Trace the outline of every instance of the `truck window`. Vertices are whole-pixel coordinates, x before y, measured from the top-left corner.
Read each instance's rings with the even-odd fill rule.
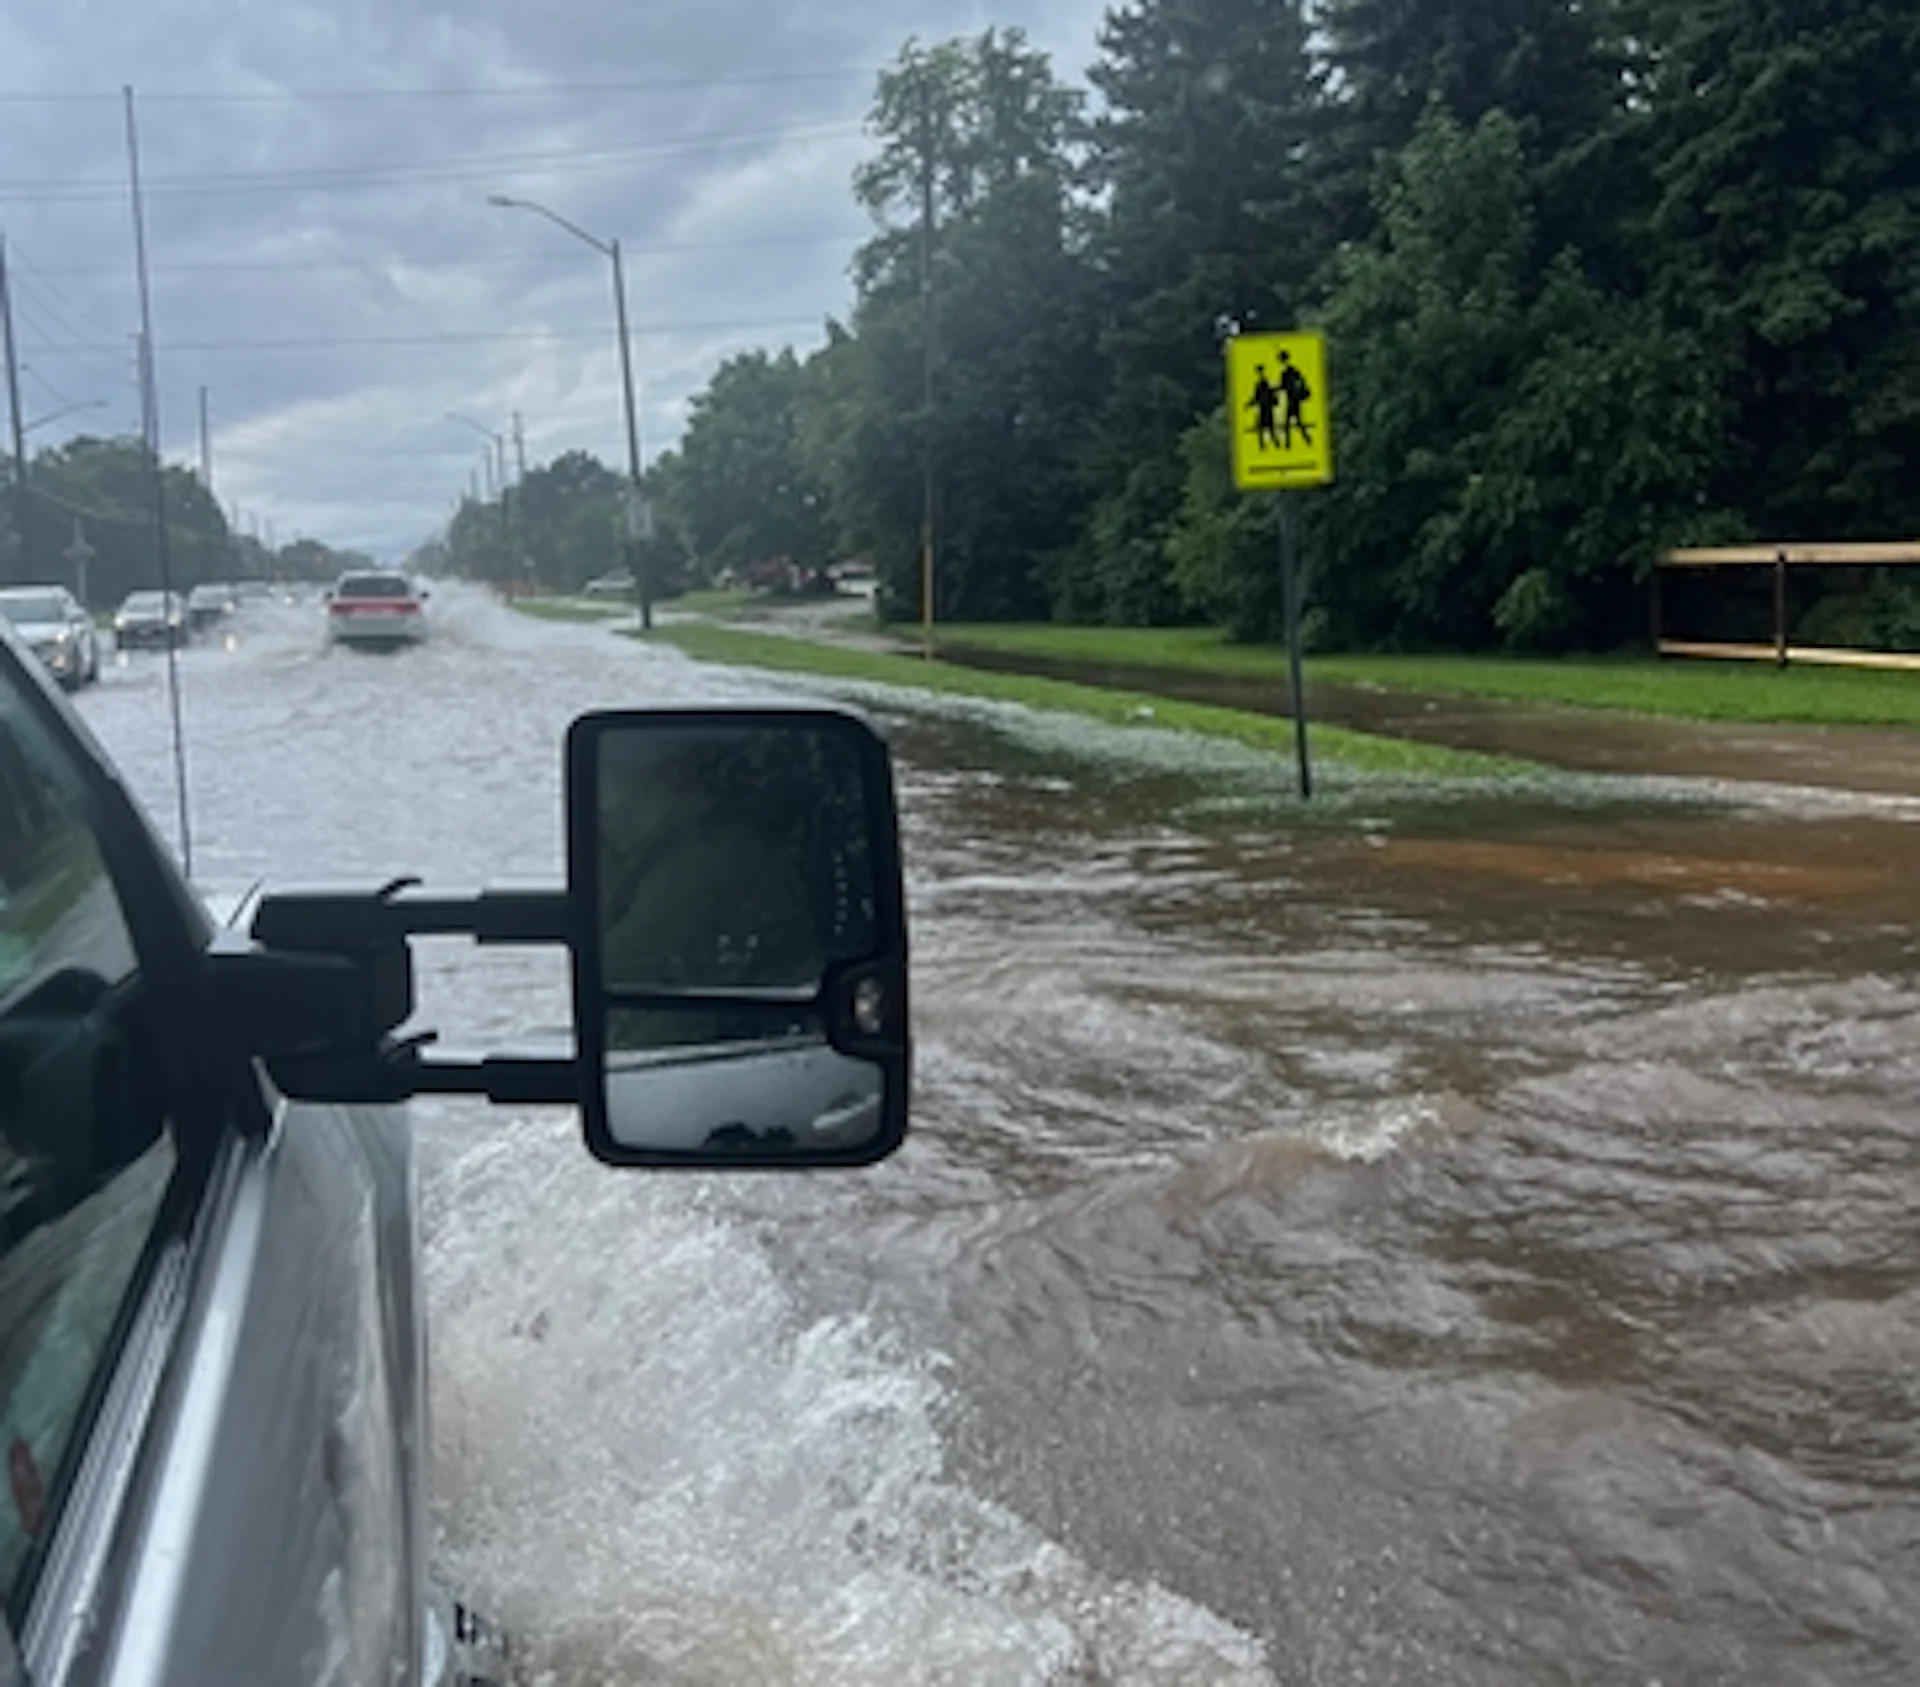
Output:
[[[0,1463],[0,1591],[13,1622],[19,1623],[112,1356],[116,1333],[174,1168],[173,1138],[165,1125],[152,1039],[144,1029],[135,949],[91,822],[91,804],[75,763],[22,696],[10,671],[0,669]]]

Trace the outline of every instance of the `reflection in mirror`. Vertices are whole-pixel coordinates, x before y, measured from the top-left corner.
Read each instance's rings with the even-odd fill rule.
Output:
[[[856,1148],[873,1140],[881,1128],[885,1077],[880,1066],[841,1054],[829,1045],[822,1020],[814,1013],[768,1012],[763,1008],[664,1007],[614,1011],[609,1015],[605,1076],[606,1113],[612,1138],[624,1147],[654,1151],[759,1154]]]
[[[598,740],[597,821],[601,984],[624,994],[757,990],[808,1000],[831,963],[871,954],[875,928],[874,876],[861,762],[844,731],[712,721],[644,732],[608,733]]]

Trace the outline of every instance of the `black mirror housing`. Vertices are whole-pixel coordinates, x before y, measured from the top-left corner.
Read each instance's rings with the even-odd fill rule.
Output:
[[[827,706],[603,712],[576,719],[566,739],[566,799],[576,1046],[585,1141],[609,1165],[711,1168],[861,1166],[890,1155],[906,1134],[909,1049],[906,927],[893,778],[885,742],[859,714]]]

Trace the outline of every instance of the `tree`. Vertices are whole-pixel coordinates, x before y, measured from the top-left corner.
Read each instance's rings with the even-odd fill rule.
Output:
[[[1109,13],[1091,80],[1105,98],[1106,112],[1094,126],[1087,180],[1097,206],[1092,246],[1098,264],[1101,382],[1081,457],[1082,473],[1096,500],[1060,596],[1063,611],[1119,621],[1173,620],[1183,605],[1171,574],[1167,540],[1187,484],[1181,438],[1220,401],[1222,324],[1279,329],[1300,317],[1325,248],[1325,220],[1311,198],[1310,164],[1320,89],[1301,0],[1139,0]]]
[[[807,460],[830,490],[842,539],[878,564],[885,611],[907,615],[920,605],[920,541],[929,459],[938,501],[937,605],[940,618],[1028,616],[1045,610],[1045,561],[1073,535],[1077,503],[1071,460],[1093,341],[1084,314],[1087,268],[1069,239],[1069,149],[1079,101],[1018,31],[990,31],[976,39],[923,49],[911,43],[880,81],[870,122],[880,142],[877,155],[856,174],[856,195],[882,227],[855,262],[859,298],[851,326],[808,366],[814,388],[801,429]],[[927,363],[930,343],[934,360],[931,406]]]
[[[1424,120],[1381,195],[1382,236],[1346,258],[1326,313],[1331,342],[1339,351],[1339,479],[1313,500],[1311,528],[1328,563],[1320,593],[1340,642],[1478,647],[1499,639],[1524,648],[1613,640],[1639,627],[1637,584],[1660,543],[1671,543],[1691,517],[1691,495],[1717,434],[1718,415],[1699,356],[1643,302],[1608,297],[1582,274],[1575,254],[1563,251],[1542,267],[1531,184],[1517,124],[1495,111],[1469,129],[1437,111]]]
[[[1585,229],[1584,246],[1621,206],[1594,197],[1607,173],[1607,155],[1626,96],[1626,46],[1618,5],[1596,0],[1326,0],[1322,16],[1339,97],[1329,111],[1321,181],[1338,239],[1363,239],[1373,225],[1373,193],[1381,170],[1411,142],[1422,119],[1436,111],[1469,128],[1494,111],[1506,115],[1543,193],[1539,206],[1555,249],[1575,236],[1573,226],[1561,223],[1562,193]]]
[[[625,529],[625,480],[588,453],[576,450],[529,470],[512,490],[506,507],[500,500],[463,499],[448,525],[443,541],[445,566],[460,574],[492,582],[522,581],[528,559],[539,583],[570,592],[620,563]]]
[[[131,590],[160,587],[161,577],[151,453],[138,439],[82,436],[35,456],[29,479],[35,512],[34,543],[20,567],[36,580],[67,582],[73,570],[63,554],[78,521],[95,552],[87,572],[87,593],[92,608],[115,604]],[[192,472],[175,465],[162,465],[162,481],[167,522],[168,570],[174,588],[184,592],[200,582],[230,578],[235,571],[232,538],[220,507]]]
[[[1643,25],[1661,46],[1648,60],[1647,95],[1659,198],[1652,225],[1663,256],[1656,293],[1669,319],[1707,346],[1731,423],[1710,483],[1709,498],[1761,536],[1877,538],[1920,531],[1920,172],[1920,130],[1912,114],[1920,73],[1920,12],[1903,0],[1662,0],[1648,8]]]
[[[667,516],[706,577],[768,557],[787,556],[804,566],[823,567],[833,560],[834,541],[824,483],[800,451],[798,427],[807,384],[805,368],[789,349],[774,357],[756,351],[723,362],[705,391],[693,399],[688,425],[676,458],[660,477]]]

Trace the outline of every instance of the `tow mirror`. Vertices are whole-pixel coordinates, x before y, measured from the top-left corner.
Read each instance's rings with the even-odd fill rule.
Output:
[[[857,715],[829,709],[725,709],[587,715],[574,723],[567,744],[567,797],[577,1053],[586,1144],[613,1165],[865,1165],[890,1153],[904,1137],[907,1112],[907,979],[905,926],[891,768],[883,742]]]
[[[882,739],[857,715],[830,707],[599,712],[574,721],[566,743],[567,887],[435,896],[403,878],[373,889],[315,888],[262,895],[242,931],[223,932],[207,954],[214,986],[244,1047],[262,1060],[283,1093],[302,1100],[383,1103],[427,1093],[484,1095],[499,1103],[579,1105],[588,1149],[614,1166],[734,1167],[862,1166],[891,1154],[906,1134],[909,1042],[905,913],[891,764]],[[485,944],[565,945],[573,962],[573,1047],[464,1054],[409,1026],[415,1003],[411,938],[459,933]]]

